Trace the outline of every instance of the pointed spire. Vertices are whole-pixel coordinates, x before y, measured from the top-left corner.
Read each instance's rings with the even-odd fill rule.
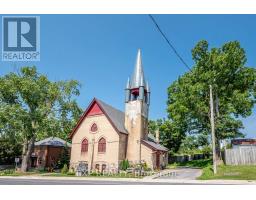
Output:
[[[140,86],[145,86],[145,81],[143,69],[142,64],[141,51],[142,50],[138,49],[137,58],[135,66],[134,72],[132,77],[131,88],[138,88]]]
[[[144,78],[141,78],[140,81],[140,85],[138,86],[145,86],[144,82]]]
[[[126,89],[130,89],[130,80],[128,76],[127,84],[126,85]]]

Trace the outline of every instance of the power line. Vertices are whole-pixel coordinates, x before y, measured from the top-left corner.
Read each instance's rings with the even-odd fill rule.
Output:
[[[217,172],[217,165],[216,156],[215,139],[215,130],[214,113],[213,98],[212,89],[212,85],[210,85],[210,104],[211,118],[210,122],[211,126],[212,137],[212,141],[213,159],[213,164],[214,174],[218,173]],[[158,32],[159,31],[176,55],[185,66],[188,69],[192,72],[191,68],[188,65],[184,60],[179,54],[175,48],[171,43],[164,33],[163,32],[156,21],[153,16],[149,14],[149,16],[150,18],[157,28]],[[199,113],[204,115],[203,113],[199,111]]]
[[[161,34],[171,48],[176,55],[185,66],[185,67],[191,71],[192,71],[188,64],[187,64],[177,51],[175,47],[174,47],[166,36],[163,32],[158,24],[154,18],[150,13],[149,16],[152,21],[155,25],[157,29]]]

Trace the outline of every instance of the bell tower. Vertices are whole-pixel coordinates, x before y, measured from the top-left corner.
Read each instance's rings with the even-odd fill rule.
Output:
[[[147,139],[148,129],[148,113],[150,101],[150,91],[148,82],[146,83],[142,65],[141,51],[139,48],[137,55],[134,72],[131,79],[128,79],[125,91],[126,92],[125,97],[125,126],[129,134],[128,135],[127,155],[127,159],[135,163],[139,163],[141,159],[141,140]]]

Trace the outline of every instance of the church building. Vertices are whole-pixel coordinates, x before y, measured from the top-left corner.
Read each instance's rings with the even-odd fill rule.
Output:
[[[122,160],[127,159],[131,166],[142,163],[146,163],[149,168],[154,169],[158,169],[167,164],[168,160],[168,149],[159,144],[154,137],[150,136],[148,132],[148,116],[150,101],[150,88],[148,83],[145,79],[142,64],[141,51],[139,48],[137,55],[134,72],[133,76],[127,82],[125,90],[125,113],[96,98],[93,99],[79,120],[77,124],[69,136],[72,140],[70,167],[74,169],[82,162],[87,166],[89,170],[96,170],[103,171],[114,170],[118,171]]]

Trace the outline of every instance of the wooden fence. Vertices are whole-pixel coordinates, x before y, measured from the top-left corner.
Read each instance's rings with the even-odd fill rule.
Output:
[[[225,154],[224,160],[226,165],[256,165],[256,147],[243,147],[241,148],[227,149],[226,148],[224,156]]]

